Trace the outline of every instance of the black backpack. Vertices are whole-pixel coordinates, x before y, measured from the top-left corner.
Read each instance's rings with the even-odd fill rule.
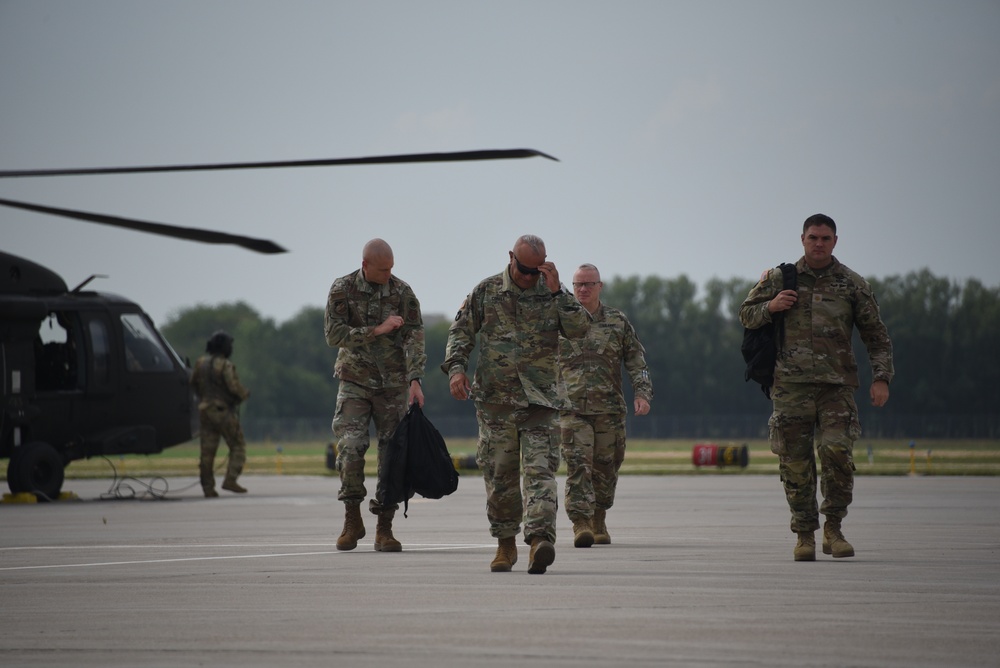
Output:
[[[412,403],[393,435],[379,471],[379,485],[383,491],[382,503],[386,505],[404,503],[404,517],[408,511],[408,500],[416,493],[426,498],[439,499],[454,492],[458,485],[458,473],[442,436],[426,417],[417,403]]]
[[[741,351],[746,364],[745,381],[752,380],[760,384],[762,390],[766,397],[770,398],[770,391],[774,381],[774,370],[778,351],[784,346],[784,312],[772,314],[772,321],[756,329],[744,329]],[[783,263],[778,267],[782,270],[783,282],[782,290],[797,290],[797,273],[795,264]]]

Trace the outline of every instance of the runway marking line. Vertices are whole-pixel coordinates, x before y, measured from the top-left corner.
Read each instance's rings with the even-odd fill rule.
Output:
[[[17,566],[0,567],[0,572],[65,568],[99,567],[144,564],[245,559],[335,555],[343,555],[354,551],[340,551],[335,549],[321,551],[249,554],[235,555],[172,558],[118,561]],[[107,549],[153,549],[157,548],[178,549],[208,548],[265,547],[261,545],[230,545],[198,544],[194,545],[115,545],[93,546],[33,546],[0,548],[0,552],[5,551],[25,551]],[[496,546],[492,544],[407,544],[406,552],[424,552],[492,548]],[[290,547],[320,545],[332,545],[328,543],[319,544],[291,544],[273,545],[273,547]]]

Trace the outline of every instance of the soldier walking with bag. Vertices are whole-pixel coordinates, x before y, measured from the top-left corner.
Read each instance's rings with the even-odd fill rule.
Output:
[[[339,348],[334,374],[339,380],[337,404],[332,426],[338,445],[337,466],[342,484],[337,498],[345,504],[345,523],[336,545],[338,550],[353,550],[366,533],[359,507],[367,493],[364,483],[365,454],[369,447],[369,424],[374,422],[378,441],[378,467],[382,466],[391,437],[412,403],[425,405],[421,383],[426,363],[424,330],[419,303],[409,285],[392,274],[394,259],[391,247],[382,239],[373,239],[364,246],[361,269],[335,280],[330,289],[325,314],[325,337],[329,346]],[[369,510],[378,517],[374,546],[375,551],[400,552],[403,546],[392,534],[392,521],[399,503],[383,504],[383,490],[377,485],[375,494],[369,503]]]
[[[837,225],[828,215],[816,214],[805,219],[801,240],[805,255],[796,263],[797,290],[784,290],[781,269],[766,271],[739,308],[739,320],[748,330],[763,327],[776,313],[785,313],[784,346],[778,351],[772,392],[773,412],[768,424],[771,450],[779,456],[779,472],[791,513],[791,531],[798,536],[792,557],[797,561],[815,561],[815,532],[819,527],[819,513],[825,516],[822,551],[836,558],[853,557],[856,551],[842,533],[842,522],[853,499],[854,466],[853,445],[862,433],[854,394],[859,385],[858,368],[852,348],[852,332],[856,326],[869,355],[874,378],[869,393],[873,407],[885,406],[893,374],[892,345],[870,285],[865,279],[838,261],[832,254],[837,242]],[[823,504],[817,506],[817,453],[821,469],[820,482]]]

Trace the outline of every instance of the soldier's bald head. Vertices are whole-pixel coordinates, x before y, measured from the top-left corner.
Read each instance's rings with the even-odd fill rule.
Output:
[[[393,251],[387,242],[379,238],[375,238],[366,243],[363,249],[363,261],[389,260],[393,259]]]
[[[375,238],[366,243],[363,249],[362,271],[365,279],[371,283],[383,285],[389,282],[394,264],[393,252],[388,243],[381,239]]]

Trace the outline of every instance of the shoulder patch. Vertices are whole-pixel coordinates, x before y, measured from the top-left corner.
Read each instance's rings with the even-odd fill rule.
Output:
[[[764,282],[768,279],[770,273],[770,269],[765,269],[762,273],[760,277],[759,282],[763,283]]]
[[[455,317],[455,321],[458,321],[461,317],[465,309],[467,301],[467,297],[462,303],[459,308],[457,312]]]
[[[407,321],[411,323],[417,322],[419,314],[419,308],[417,300],[414,298],[410,298],[407,302],[406,315]]]
[[[333,302],[332,310],[334,314],[339,317],[346,317],[348,313],[348,303],[347,299],[338,299]]]

